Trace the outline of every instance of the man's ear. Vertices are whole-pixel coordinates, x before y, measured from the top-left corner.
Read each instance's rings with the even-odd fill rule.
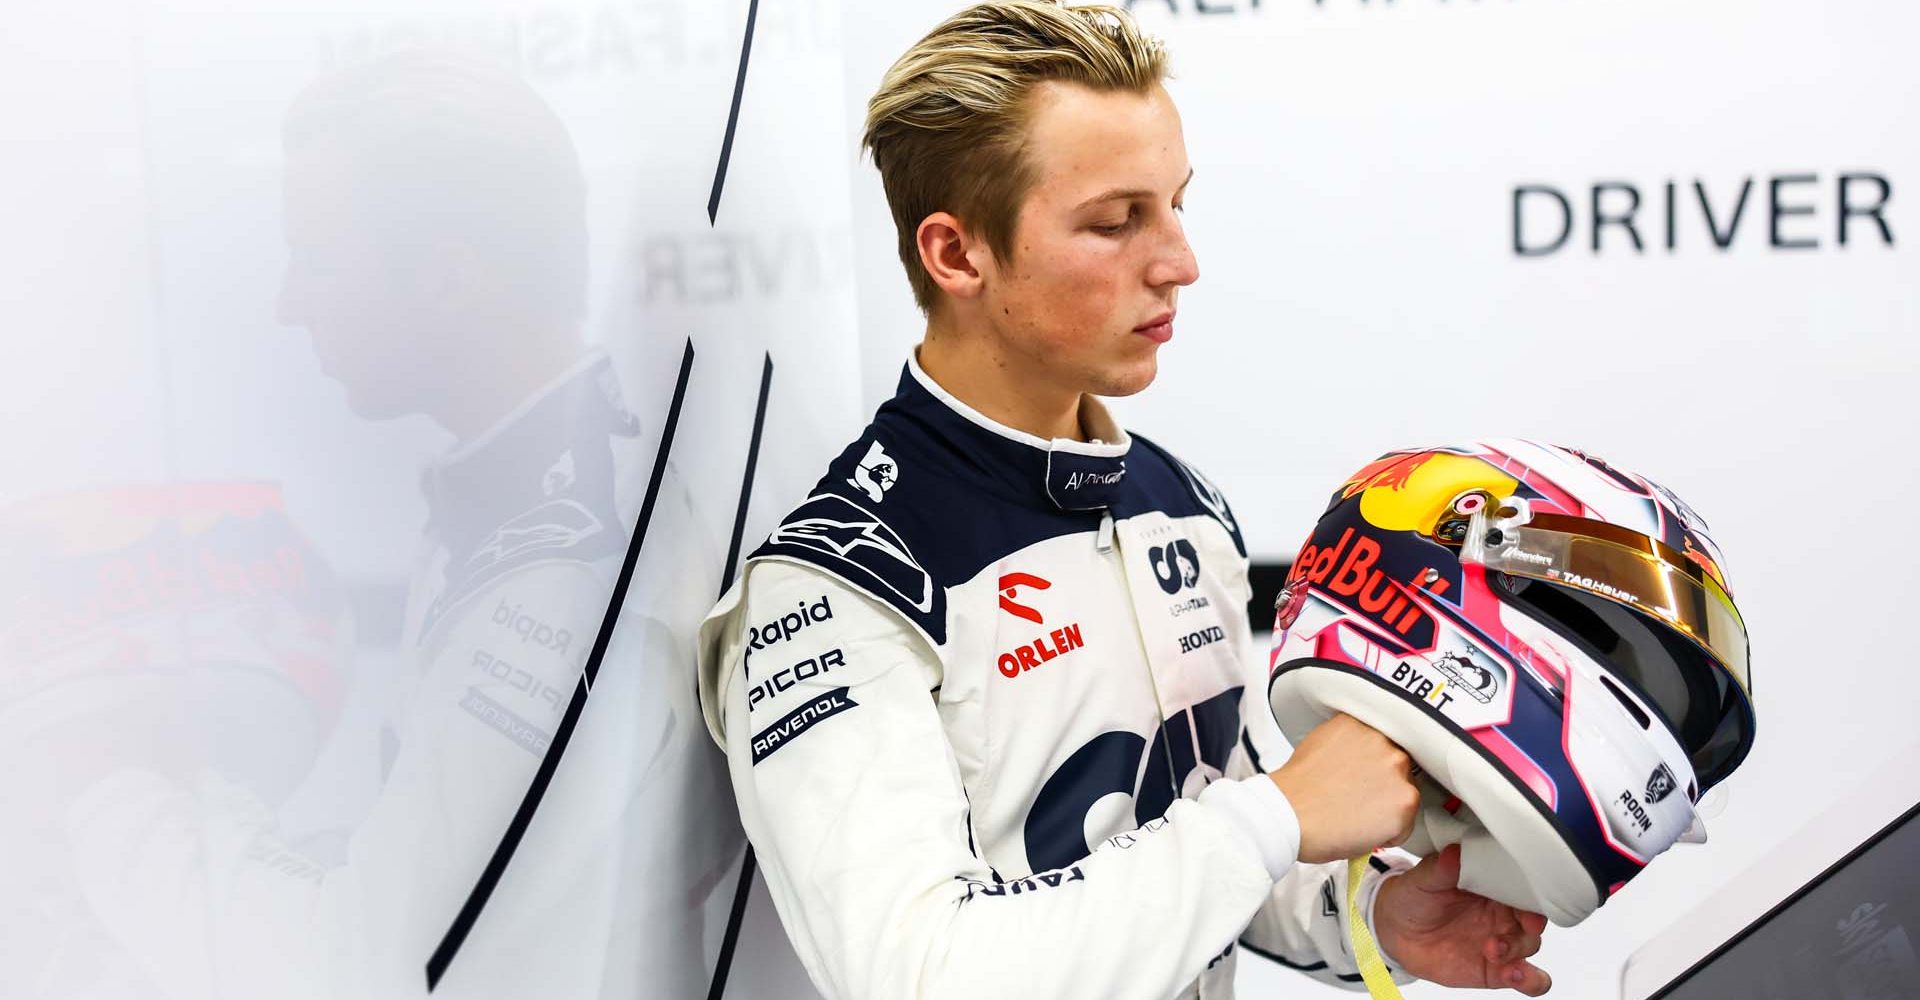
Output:
[[[987,251],[985,244],[975,238],[958,218],[946,212],[936,212],[923,219],[916,232],[916,242],[922,264],[936,285],[955,298],[970,298],[979,294],[984,281],[976,259]]]

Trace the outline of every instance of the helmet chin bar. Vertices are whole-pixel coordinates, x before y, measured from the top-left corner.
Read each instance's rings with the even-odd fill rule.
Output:
[[[1418,856],[1430,855],[1453,843],[1462,845],[1460,888],[1521,909],[1544,914],[1558,926],[1573,926],[1591,914],[1605,898],[1606,887],[1598,885],[1570,846],[1554,818],[1468,743],[1386,685],[1348,667],[1321,661],[1299,661],[1282,667],[1270,683],[1270,702],[1284,731],[1294,740],[1336,713],[1346,713],[1381,732],[1403,748],[1425,773],[1418,780],[1423,800],[1412,832],[1402,848]],[[1455,795],[1465,804],[1450,813],[1444,803]]]

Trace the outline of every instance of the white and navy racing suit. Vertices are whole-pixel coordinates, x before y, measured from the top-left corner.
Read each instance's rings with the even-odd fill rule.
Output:
[[[726,752],[740,810],[780,916],[816,987],[833,1000],[956,997],[1142,998],[1231,997],[1236,943],[1319,979],[1361,989],[1347,931],[1344,863],[1296,864],[1299,828],[1289,803],[1265,774],[1289,752],[1265,704],[1265,675],[1251,647],[1247,558],[1232,512],[1207,480],[1144,438],[1129,438],[1089,396],[1080,416],[1094,443],[1042,439],[992,422],[945,392],[910,359],[897,394],[751,558],[701,631],[701,697],[709,728]],[[1409,864],[1376,856],[1359,898],[1367,919],[1383,873]]]
[[[492,855],[551,744],[599,629],[650,469],[637,420],[624,406],[609,358],[596,351],[422,476],[430,516],[421,566],[409,590],[400,663],[362,670],[328,757],[329,771],[377,770],[378,787],[361,809],[331,809],[346,841],[342,857],[319,859],[288,839],[279,815],[209,774],[197,786],[137,768],[109,775],[76,800],[69,832],[84,888],[103,924],[165,995],[204,997],[421,997],[424,965]],[[693,996],[705,987],[711,968],[701,956],[702,911],[739,842],[714,816],[725,807],[725,784],[699,731],[697,706],[677,665],[689,659],[688,633],[706,602],[683,581],[718,560],[671,468],[598,682],[539,813],[440,990],[461,997]]]

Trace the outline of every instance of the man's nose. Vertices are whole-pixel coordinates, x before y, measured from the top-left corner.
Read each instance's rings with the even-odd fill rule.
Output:
[[[1193,284],[1200,276],[1196,257],[1185,235],[1183,226],[1177,215],[1172,217],[1165,231],[1165,237],[1149,268],[1147,279],[1149,284],[1154,287],[1169,285],[1182,286]]]

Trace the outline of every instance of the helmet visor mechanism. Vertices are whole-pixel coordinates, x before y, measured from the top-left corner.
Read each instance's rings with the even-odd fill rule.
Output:
[[[1460,545],[1461,562],[1480,565],[1503,578],[1502,597],[1589,649],[1658,711],[1690,758],[1703,792],[1729,773],[1745,755],[1753,734],[1747,636],[1743,621],[1725,588],[1698,564],[1658,540],[1604,521],[1530,511],[1524,497],[1495,500],[1477,492],[1464,494],[1435,528],[1436,540]]]

